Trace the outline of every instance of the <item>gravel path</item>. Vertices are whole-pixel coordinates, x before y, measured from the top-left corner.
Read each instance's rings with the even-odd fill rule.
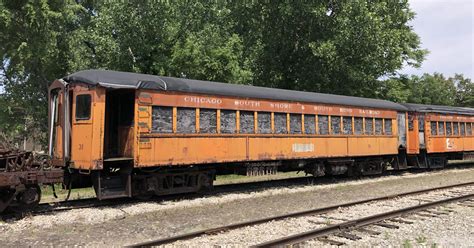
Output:
[[[106,207],[91,209],[80,209],[63,212],[28,217],[17,221],[0,223],[0,238],[3,247],[24,246],[120,246],[144,241],[237,222],[331,205],[402,192],[472,181],[474,177],[474,169],[452,169],[443,171],[437,171],[420,174],[407,173],[403,175],[391,176],[353,180],[331,184],[287,187],[242,193],[229,193],[188,200],[174,201],[166,201],[155,203],[124,204],[111,207]],[[272,233],[275,228],[269,228],[267,232]]]

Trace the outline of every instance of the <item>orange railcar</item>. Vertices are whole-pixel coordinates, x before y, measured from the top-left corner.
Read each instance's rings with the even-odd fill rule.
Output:
[[[211,186],[215,173],[226,171],[266,172],[285,169],[302,170],[316,176],[327,174],[377,174],[389,167],[397,169],[413,165],[411,161],[418,156],[420,149],[418,134],[413,132],[413,125],[417,125],[416,115],[408,114],[409,107],[389,101],[238,85],[120,72],[91,70],[78,72],[56,81],[50,86],[50,153],[54,165],[68,167],[65,180],[72,187],[93,185],[100,199],[137,195],[163,194],[194,191]]]

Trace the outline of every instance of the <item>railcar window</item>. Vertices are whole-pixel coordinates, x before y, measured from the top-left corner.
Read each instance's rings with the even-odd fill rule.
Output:
[[[452,134],[452,123],[450,122],[446,122],[446,134],[447,136],[451,136]]]
[[[354,120],[354,124],[355,130],[354,130],[356,135],[362,135],[363,133],[363,118],[361,117],[355,117]]]
[[[315,115],[304,115],[304,125],[305,133],[308,134],[314,134],[316,133],[315,124]]]
[[[467,135],[472,135],[472,123],[467,123],[466,130]]]
[[[343,134],[348,135],[352,134],[352,117],[343,117]]]
[[[418,124],[419,130],[420,132],[424,132],[424,130],[425,120],[424,122],[425,116],[423,115],[419,115],[418,118]]]
[[[91,115],[91,95],[89,94],[84,94],[80,95],[77,95],[76,98],[76,117],[75,115],[76,120],[89,120]]]
[[[453,122],[453,134],[455,135],[459,135],[459,123],[457,122]]]
[[[365,118],[365,134],[369,135],[373,135],[373,118]]]
[[[257,119],[258,117],[258,132],[263,134],[267,134],[271,133],[271,113],[267,112],[258,112]]]
[[[341,117],[337,116],[331,116],[331,133],[334,134],[341,134]]]
[[[460,124],[460,134],[461,136],[465,136],[466,134],[465,129],[466,123],[462,122]]]
[[[200,109],[199,116],[199,121],[200,133],[217,133],[217,110],[213,109]]]
[[[153,106],[152,111],[152,132],[163,133],[172,133],[173,131],[172,125],[173,117],[173,108],[171,107]]]
[[[413,131],[414,129],[414,117],[413,115],[409,115],[408,118],[408,127],[409,131]]]
[[[285,113],[274,113],[274,123],[275,133],[278,134],[286,134],[287,132],[287,114]]]
[[[378,135],[382,135],[383,131],[383,119],[377,118],[375,120],[375,134]]]
[[[443,122],[438,122],[438,135],[445,135],[445,130],[444,125],[446,124]]]
[[[236,133],[236,111],[232,110],[221,110],[220,115],[220,129],[221,133]]]
[[[192,108],[177,108],[177,133],[195,133],[196,131],[196,109]]]
[[[437,122],[433,121],[430,122],[431,128],[431,135],[437,135]]]
[[[319,115],[318,118],[318,124],[319,134],[324,135],[330,134],[329,133],[329,120],[328,116],[324,115]]]
[[[302,115],[300,114],[290,114],[290,133],[293,134],[301,134],[302,132]]]
[[[254,112],[248,111],[240,111],[240,133],[248,134],[253,133],[254,133]]]
[[[387,135],[392,135],[392,119],[384,119],[384,129],[385,127],[384,134]]]

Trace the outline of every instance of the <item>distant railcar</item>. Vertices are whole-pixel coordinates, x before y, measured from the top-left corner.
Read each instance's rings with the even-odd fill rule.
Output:
[[[425,122],[439,120],[440,113],[424,112],[413,107],[383,100],[304,92],[230,84],[111,71],[89,70],[78,72],[56,81],[50,87],[50,153],[53,165],[67,168],[65,180],[68,187],[83,187],[93,185],[99,199],[190,192],[211,187],[216,172],[241,170],[267,172],[277,169],[302,170],[315,176],[344,174],[353,175],[378,174],[387,168],[400,169],[409,167],[438,166],[440,154],[455,152],[459,155],[473,150],[472,124],[474,112],[469,109],[448,114],[456,114],[458,129],[454,145],[457,150],[439,150],[438,136],[425,135],[422,143],[417,119],[425,115]],[[434,161],[423,164],[421,154]],[[463,123],[464,136],[460,137],[461,127],[459,123]],[[451,136],[443,139],[451,141]]]

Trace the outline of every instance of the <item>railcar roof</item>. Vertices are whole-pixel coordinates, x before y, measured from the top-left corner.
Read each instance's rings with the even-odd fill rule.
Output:
[[[85,70],[74,73],[63,78],[66,82],[80,82],[93,85],[98,85],[109,88],[119,88],[146,89],[160,91],[172,91],[192,93],[252,98],[302,102],[318,103],[373,108],[406,111],[406,107],[400,104],[384,100],[328,94],[327,94],[260,87],[245,85],[213,82],[180,78],[167,77],[134,73],[103,70]]]
[[[441,105],[429,105],[421,104],[407,103],[403,103],[403,105],[407,107],[409,111],[420,112],[431,112],[445,114],[453,114],[470,115],[474,115],[474,108],[462,107],[443,106]]]

